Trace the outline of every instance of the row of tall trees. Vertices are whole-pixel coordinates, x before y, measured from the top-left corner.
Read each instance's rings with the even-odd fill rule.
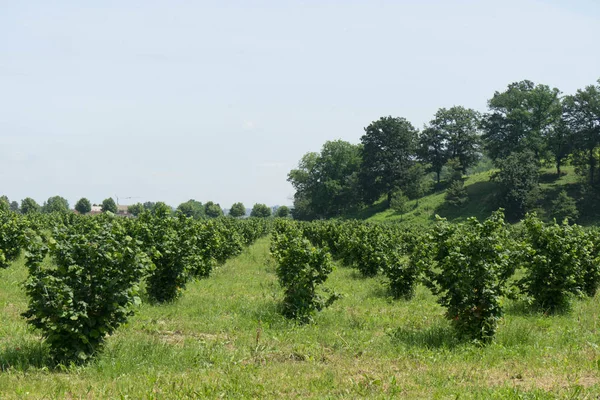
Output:
[[[36,201],[31,198],[27,198],[22,201],[20,206],[16,201],[11,202],[7,196],[0,196],[0,209],[4,209],[25,214],[36,212],[50,213],[55,212],[69,212],[69,204],[67,200],[59,196],[50,197],[41,207]],[[181,213],[189,217],[198,219],[205,218],[215,218],[225,215],[219,204],[209,201],[204,204],[191,198],[177,207],[176,211]],[[157,203],[151,202],[137,203],[129,206],[127,211],[136,216],[145,211],[153,211]],[[250,216],[255,217],[271,217],[273,213],[271,208],[264,204],[255,203],[251,211]],[[92,203],[86,198],[82,198],[77,201],[74,208],[78,213],[83,215],[89,213],[92,209]],[[239,202],[232,205],[229,211],[229,215],[233,217],[241,217],[246,215],[246,207]],[[107,198],[101,204],[101,208],[102,212],[107,212],[118,213],[118,206],[112,198]],[[281,206],[275,211],[275,216],[282,217],[287,217],[290,213],[290,209],[285,206]]]
[[[37,213],[55,213],[53,212],[65,213],[70,211],[69,202],[64,198],[60,196],[53,196],[43,203],[43,205],[39,205],[35,200],[29,197],[22,200],[20,204],[15,201],[10,201],[6,195],[0,197],[0,208],[8,207],[11,211],[24,214]],[[81,214],[86,214],[90,212],[92,208],[91,202],[86,198],[81,198],[75,204],[74,209]],[[118,208],[115,202],[112,198],[107,198],[101,204],[103,213],[109,211],[117,214]]]
[[[177,211],[182,213],[189,217],[198,218],[214,218],[224,215],[223,211],[219,205],[209,201],[204,206],[201,202],[191,199],[190,200],[181,204],[177,207]],[[272,212],[271,208],[264,204],[260,203],[255,203],[250,213],[251,217],[267,218],[272,216]],[[246,208],[243,203],[239,202],[233,204],[229,210],[228,215],[235,218],[239,218],[246,215]],[[276,216],[285,217],[289,215],[290,211],[288,207],[283,206],[278,208],[275,214]]]
[[[22,200],[20,204],[16,201],[10,201],[7,196],[4,195],[0,197],[0,208],[7,208],[14,212],[18,212],[26,214],[37,212],[49,213],[56,212],[69,212],[69,204],[67,200],[60,196],[53,196],[43,203],[43,205],[39,205],[35,200],[29,197]]]
[[[483,142],[488,155],[499,169],[494,179],[501,184],[503,205],[507,210],[509,216],[522,217],[535,200],[539,185],[538,178],[539,166],[552,163],[555,167],[557,175],[561,175],[561,167],[566,162],[572,163],[593,192],[600,190],[600,180],[598,176],[598,161],[600,154],[600,79],[596,85],[590,85],[572,95],[563,96],[559,89],[527,81],[510,84],[505,92],[496,92],[488,104],[490,112],[485,114],[481,122]]]
[[[288,180],[296,189],[293,214],[297,219],[312,219],[327,218],[344,215],[354,211],[363,204],[371,204],[385,195],[389,207],[394,195],[401,192],[411,198],[419,198],[426,190],[425,176],[427,171],[435,172],[439,183],[442,169],[451,160],[456,159],[464,172],[481,157],[478,112],[460,107],[453,107],[449,109],[440,109],[433,120],[420,132],[405,118],[388,116],[383,117],[367,126],[359,144],[354,144],[341,140],[329,141],[324,144],[320,153],[313,152],[305,154],[300,161],[299,166],[288,174]]]
[[[565,159],[572,155],[574,164],[578,165],[582,174],[587,175],[590,184],[597,184],[598,150],[600,143],[600,80],[595,84],[579,90],[573,95],[561,96],[559,89],[527,81],[510,84],[505,92],[496,92],[488,102],[490,111],[482,120],[483,136],[489,156],[495,160],[508,157],[512,153],[529,151],[533,153],[536,159],[542,162],[554,161],[558,175]]]
[[[320,152],[305,153],[297,167],[288,174],[288,181],[295,187],[294,204],[294,217],[302,219],[328,218],[347,214],[364,205],[369,205],[385,196],[389,206],[397,192],[412,198],[421,196],[425,190],[424,179],[425,172],[432,172],[439,184],[445,165],[459,174],[459,178],[484,155],[488,156],[499,170],[494,178],[502,188],[501,200],[509,215],[517,217],[525,214],[528,200],[538,185],[538,171],[541,164],[554,164],[559,175],[565,162],[571,162],[592,188],[600,190],[600,81],[577,91],[574,95],[563,96],[559,89],[526,80],[510,84],[504,92],[496,92],[488,102],[488,112],[482,113],[460,106],[439,109],[429,123],[420,131],[404,118],[385,116],[365,127],[359,145],[339,140],[326,142]]]

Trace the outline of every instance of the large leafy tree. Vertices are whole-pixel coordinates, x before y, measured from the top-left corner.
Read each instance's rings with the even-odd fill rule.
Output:
[[[92,206],[90,202],[87,198],[80,198],[75,205],[75,210],[81,214],[83,215],[89,213],[91,210]]]
[[[300,161],[298,167],[289,172],[288,179],[295,189],[293,214],[296,219],[307,220],[321,218],[328,218],[343,215],[359,205],[358,180],[358,171],[361,163],[360,152],[360,145],[355,145],[342,140],[326,141],[320,153],[312,152],[305,154]]]
[[[39,204],[33,199],[29,197],[26,198],[21,201],[21,212],[24,214],[28,214],[38,212],[40,212],[41,208]]]
[[[393,193],[398,189],[403,189],[409,184],[410,176],[410,169],[415,162],[415,154],[417,146],[418,132],[409,121],[403,118],[388,116],[373,122],[365,129],[365,134],[361,137],[362,149],[362,163],[360,169],[360,183],[365,201],[371,203],[378,199],[383,195],[387,196],[389,206]]]
[[[436,173],[437,182],[439,183],[442,169],[448,160],[449,159],[448,144],[448,140],[447,135],[442,131],[431,127],[427,127],[419,134],[419,143],[417,152],[420,159],[429,165],[429,170]]]
[[[252,209],[250,216],[252,217],[267,218],[271,216],[272,212],[271,208],[264,204],[259,203],[255,203]]]
[[[463,174],[466,174],[466,170],[477,162],[480,156],[480,132],[479,134],[480,117],[479,113],[472,109],[468,109],[461,106],[456,106],[449,109],[440,109],[436,114],[435,118],[431,123],[434,128],[446,132],[448,136],[448,147],[449,157],[459,160]]]
[[[442,168],[448,160],[453,158],[459,161],[463,174],[466,173],[467,168],[475,164],[479,158],[480,154],[479,144],[480,140],[479,131],[479,115],[476,111],[459,106],[448,109],[442,108],[438,110],[434,117],[420,135],[419,140],[419,156],[431,166],[431,170],[437,173],[437,181],[439,182]]]
[[[301,220],[309,220],[318,218],[318,209],[320,208],[316,196],[316,187],[318,183],[317,170],[316,165],[320,154],[315,152],[309,152],[304,155],[299,162],[298,168],[291,170],[288,174],[288,180],[296,190],[294,197],[294,211],[293,209],[294,218]]]
[[[589,181],[592,185],[596,183],[597,175],[596,173],[599,162],[600,132],[600,79],[597,84],[588,86],[582,90],[578,90],[575,95],[567,96],[564,101],[565,120],[573,134],[573,146],[576,153],[576,160],[581,170],[587,170]]]
[[[484,136],[488,153],[492,159],[504,158],[513,152],[532,151],[538,160],[545,156],[547,151],[547,139],[555,127],[560,121],[562,110],[558,89],[524,80],[510,84],[505,92],[495,92],[494,96],[488,102],[490,113],[485,115],[482,124],[485,132]]]
[[[242,202],[237,202],[232,205],[229,211],[229,215],[236,218],[241,217],[246,215],[246,211],[245,207]]]
[[[142,203],[138,202],[138,203],[133,204],[128,207],[128,212],[135,216],[137,216],[142,213],[145,209],[144,205]]]
[[[278,217],[282,218],[286,218],[290,215],[290,211],[289,207],[285,206],[282,206],[278,207],[275,213],[275,216]]]
[[[493,180],[500,184],[501,189],[500,193],[502,206],[506,209],[507,217],[514,219],[522,218],[536,199],[536,190],[539,184],[539,165],[533,152],[527,150],[522,152],[514,152],[505,158],[496,160],[499,170],[493,177]]]
[[[111,212],[115,214],[117,213],[118,209],[118,208],[115,202],[112,198],[108,198],[104,200],[103,200],[101,208],[102,212]]]
[[[68,201],[64,198],[60,196],[54,196],[49,198],[44,204],[41,210],[45,213],[60,212],[65,213],[69,211],[69,205]]]
[[[556,169],[557,175],[561,175],[561,167],[565,158],[572,152],[573,146],[573,137],[572,132],[565,118],[561,118],[559,122],[553,126],[548,133],[547,138],[547,142],[548,150],[554,161]]]
[[[177,208],[177,210],[188,217],[197,218],[201,218],[205,216],[205,211],[204,207],[202,203],[193,199],[191,199],[186,202],[180,204]]]
[[[223,212],[219,204],[210,201],[206,203],[205,204],[205,215],[210,218],[216,218],[223,215]]]

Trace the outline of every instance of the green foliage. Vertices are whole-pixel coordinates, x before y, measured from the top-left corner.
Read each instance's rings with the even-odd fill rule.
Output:
[[[271,208],[270,208],[264,204],[256,203],[252,208],[250,216],[253,217],[262,218],[266,218],[270,217],[272,212]]]
[[[449,154],[447,147],[447,138],[444,132],[438,129],[428,127],[420,133],[417,153],[420,159],[421,160],[429,165],[429,170],[436,173],[437,182],[439,183],[443,166],[446,164]]]
[[[446,202],[451,205],[455,207],[461,207],[469,200],[467,190],[462,179],[455,179],[457,180],[452,180],[446,191],[445,198]]]
[[[19,205],[17,201],[12,201],[10,204],[10,210],[13,212],[19,213],[20,211]]]
[[[547,134],[547,140],[546,145],[550,154],[554,158],[554,162],[556,167],[556,172],[559,177],[561,174],[561,167],[564,160],[573,152],[573,134],[565,118],[561,118],[558,122],[552,125]]]
[[[377,255],[375,259],[381,264],[380,268],[387,279],[390,292],[395,299],[411,299],[414,295],[419,278],[421,274],[421,266],[411,260],[407,260],[405,254],[412,252],[411,241],[415,240],[417,236],[414,231],[400,231],[394,227],[381,227],[383,233],[379,241],[376,252]]]
[[[226,260],[241,253],[244,245],[244,239],[238,230],[241,221],[237,221],[229,218],[220,218],[210,222],[210,227],[214,234],[221,238],[220,241],[221,245],[215,247],[211,253],[211,256],[215,258],[218,264],[222,264],[226,262]],[[254,217],[252,220],[256,220]]]
[[[75,210],[81,214],[81,215],[85,215],[91,211],[92,206],[90,202],[87,198],[80,198],[75,205]]]
[[[476,111],[459,106],[448,109],[442,108],[437,111],[434,118],[420,136],[419,141],[420,148],[419,153],[421,159],[431,165],[431,170],[437,173],[437,181],[439,182],[442,168],[450,158],[458,159],[462,167],[463,173],[477,162],[480,153],[479,144],[479,115]]]
[[[24,244],[24,231],[27,226],[27,222],[22,218],[13,212],[0,210],[0,269],[8,267],[19,255]]]
[[[506,208],[508,216],[515,219],[522,217],[537,199],[537,191],[539,184],[539,165],[534,154],[530,150],[518,153],[512,153],[507,157],[496,161],[500,170],[491,178],[501,186],[501,205]]]
[[[356,225],[356,221],[341,222],[334,220],[323,220],[304,223],[298,225],[302,230],[303,236],[310,240],[313,245],[318,247],[327,248],[335,258],[342,258],[345,250],[344,246],[346,245],[348,236],[346,235],[344,240],[342,237],[346,233],[350,233],[351,228],[345,228],[350,226],[354,227]]]
[[[459,159],[457,158],[450,158],[446,164],[446,166],[450,172],[448,177],[447,178],[450,182],[463,179],[463,171],[464,169]]]
[[[141,213],[137,219],[129,221],[131,234],[143,242],[145,250],[156,266],[147,279],[147,290],[150,298],[156,302],[165,302],[172,301],[179,297],[191,278],[206,278],[217,265],[222,264],[228,259],[241,253],[244,247],[249,245],[270,231],[270,224],[263,219],[250,218],[245,220],[237,220],[229,218],[218,218],[209,220],[188,218],[180,212],[176,217],[172,217],[168,206],[159,202],[154,207],[154,211]]]
[[[145,250],[150,257],[155,267],[147,279],[147,293],[154,302],[165,302],[172,301],[179,297],[191,277],[204,278],[209,276],[214,267],[241,253],[244,247],[251,244],[258,238],[269,232],[269,223],[252,218],[245,220],[236,220],[229,218],[219,218],[208,220],[196,220],[181,213],[176,217],[172,217],[170,207],[160,202],[154,206],[153,212],[143,212],[137,219],[130,223],[132,234],[143,242]]]
[[[246,209],[242,202],[237,202],[232,205],[229,211],[229,214],[231,217],[238,218],[246,215]]]
[[[105,351],[86,367],[52,369],[46,346],[40,344],[39,331],[27,329],[15,309],[25,307],[22,287],[18,284],[27,274],[22,258],[0,273],[0,337],[0,391],[3,398],[128,398],[137,399],[163,397],[290,398],[302,396],[308,398],[488,398],[514,399],[594,398],[600,395],[600,387],[596,384],[598,352],[593,345],[597,344],[600,303],[598,298],[576,301],[573,313],[551,318],[523,311],[521,302],[505,301],[505,314],[490,347],[458,342],[430,291],[420,285],[412,301],[391,302],[382,292],[380,279],[357,279],[353,270],[341,267],[331,273],[324,285],[349,294],[315,317],[319,324],[296,327],[279,315],[272,299],[284,297],[274,274],[274,265],[264,265],[269,252],[269,238],[264,238],[209,279],[189,285],[184,300],[173,306],[145,305],[106,341]]]
[[[480,143],[481,142],[479,128],[481,115],[476,111],[472,109],[467,109],[461,106],[455,106],[449,109],[439,109],[433,122],[433,126],[446,131],[448,136],[448,144],[449,158],[454,158],[458,159],[461,166],[463,174],[466,174],[468,168],[476,164],[480,157],[481,150]]]
[[[114,214],[116,214],[118,210],[118,208],[115,202],[112,198],[108,198],[104,200],[103,200],[102,204],[101,209],[103,213],[110,212]]]
[[[600,286],[600,237],[597,231],[587,231],[581,232],[581,227],[577,227],[578,230],[578,234],[582,234],[582,240],[578,243],[580,244],[578,257],[583,271],[583,291],[585,295],[592,298],[595,296]]]
[[[184,280],[190,277],[201,278],[207,278],[216,266],[221,262],[220,258],[220,252],[229,238],[223,235],[221,231],[217,229],[215,221],[195,221],[190,219],[186,220],[179,219],[179,238],[183,240],[178,247],[185,246],[179,250],[186,250],[181,256],[184,260],[181,264],[181,277],[173,276],[176,280]],[[175,289],[177,289],[177,284],[175,284]]]
[[[47,213],[59,212],[60,213],[66,213],[70,211],[68,201],[64,198],[60,196],[53,196],[48,199],[44,204],[42,208],[42,212]]]
[[[537,307],[550,313],[569,309],[572,295],[580,295],[586,292],[593,294],[596,290],[600,277],[600,267],[598,263],[598,258],[594,258],[594,246],[588,235],[580,226],[574,225],[553,223],[545,224],[533,214],[528,214],[524,221],[527,242],[524,250],[525,276],[517,283],[523,292],[532,298],[534,303]],[[587,281],[590,285],[585,288]]]
[[[262,218],[248,218],[243,220],[239,220],[234,223],[227,221],[220,221],[229,229],[233,230],[241,239],[243,246],[249,246],[252,244],[258,239],[270,233],[272,224],[270,220]],[[234,255],[236,254],[231,254],[230,257]]]
[[[315,247],[303,236],[301,230],[291,221],[277,220],[275,232],[272,238],[271,253],[277,262],[276,272],[280,283],[284,290],[284,297],[282,305],[282,312],[285,317],[297,320],[303,324],[312,320],[312,315],[333,303],[340,296],[334,293],[326,297],[317,293],[317,286],[325,282],[333,267],[330,254],[324,249]]]
[[[572,141],[580,173],[587,176],[591,185],[597,185],[599,180],[598,169],[600,154],[600,79],[597,84],[588,86],[584,90],[579,89],[575,95],[565,97],[564,101],[565,119],[565,123],[572,132]]]
[[[560,123],[562,108],[560,102],[560,93],[558,89],[524,80],[510,84],[505,92],[495,92],[494,97],[488,101],[490,112],[483,118],[484,136],[488,153],[494,160],[501,158],[507,158],[511,153],[529,151],[535,154],[537,160],[548,152],[547,139],[556,125]]]
[[[335,256],[341,259],[345,265],[356,268],[364,277],[372,277],[382,272],[387,279],[390,292],[394,298],[403,298],[408,299],[413,296],[420,272],[420,268],[416,264],[406,262],[405,253],[409,251],[410,235],[405,231],[400,231],[397,227],[378,224],[371,224],[354,221],[340,223],[332,222],[313,223],[309,226],[304,226],[304,235],[310,239],[313,244],[327,247],[332,250]]]
[[[144,253],[140,250],[137,242],[126,234],[125,229],[116,221],[108,219],[81,219],[70,225],[57,228],[53,236],[47,243],[40,236],[32,236],[27,247],[27,266],[30,274],[24,287],[29,298],[28,310],[23,314],[31,325],[41,330],[54,358],[60,362],[83,362],[100,350],[106,336],[111,334],[133,314],[131,306],[138,303],[138,281],[150,264]],[[52,263],[44,262],[46,256],[51,257]]]
[[[147,211],[139,215],[132,229],[135,237],[143,243],[143,248],[150,258],[154,266],[146,281],[148,294],[151,300],[157,302],[166,302],[175,300],[185,287],[189,277],[189,268],[186,262],[186,253],[191,249],[184,242],[192,239],[187,235],[180,234],[178,227],[179,220],[171,216],[171,208],[159,201],[153,208],[152,212]]]
[[[286,218],[290,216],[290,208],[284,205],[277,208],[275,215],[277,217],[282,218]]]
[[[205,211],[204,207],[202,203],[193,199],[188,200],[188,201],[181,204],[177,207],[177,210],[187,217],[196,218],[201,218],[205,216]]]
[[[4,195],[0,197],[0,212],[5,212],[10,210],[10,202],[7,196]]]
[[[567,194],[566,190],[562,190],[558,195],[556,199],[552,201],[551,212],[551,217],[555,219],[560,222],[567,218],[571,222],[575,222],[579,216],[579,212],[577,208],[577,204],[575,200]]]
[[[295,189],[293,215],[296,220],[309,220],[334,217],[343,215],[357,208],[360,202],[359,198],[358,175],[361,161],[360,152],[360,145],[356,145],[340,140],[328,141],[323,145],[320,153],[311,152],[304,155],[300,161],[297,169],[290,171],[288,175],[288,180]]]
[[[588,246],[591,244],[591,254],[583,259],[582,263],[584,270],[584,285],[583,289],[586,295],[590,297],[594,297],[600,285],[600,229],[596,227],[585,232],[589,241]]]
[[[411,199],[419,199],[432,189],[433,182],[431,178],[426,174],[426,168],[422,164],[418,163],[414,163],[408,170],[408,179],[407,183],[404,187],[403,192]]]
[[[179,245],[180,257],[182,261],[183,271],[188,277],[192,276],[196,278],[205,278],[209,276],[214,267],[225,262],[229,258],[240,253],[243,247],[242,240],[235,227],[236,225],[228,225],[219,219],[208,221],[194,221],[190,219],[179,218],[179,220],[176,228],[181,241]]]
[[[151,202],[147,201],[149,202],[144,202],[143,205],[144,210],[152,212],[153,211],[156,204],[155,202]]]
[[[27,214],[36,213],[41,211],[41,208],[37,202],[33,199],[29,197],[26,198],[21,201],[21,213],[23,214]]]
[[[383,273],[388,280],[390,292],[395,299],[404,299],[409,300],[414,296],[417,284],[420,276],[421,270],[420,266],[413,262],[407,262],[398,247],[394,249],[383,254],[385,265],[383,269]]]
[[[403,118],[396,118],[388,116],[373,122],[365,129],[365,134],[361,137],[362,149],[362,162],[360,168],[360,184],[366,203],[372,203],[385,194],[387,196],[389,205],[393,191],[397,189],[405,190],[410,180],[410,168],[415,163],[414,158],[418,142],[417,131],[410,122]]]
[[[339,249],[343,249],[342,256],[345,265],[355,267],[364,277],[372,277],[378,274],[386,264],[381,257],[380,251],[383,247],[382,242],[385,238],[386,234],[378,224],[368,224],[357,222],[348,224],[344,224],[338,238],[339,243],[337,245]]]
[[[388,208],[394,191],[399,189],[411,199],[419,199],[428,191],[417,182],[422,174],[413,175],[411,166],[420,165],[436,173],[438,182],[442,179],[449,159],[457,159],[462,177],[468,172],[487,171],[495,164],[501,171],[495,178],[503,189],[498,197],[500,202],[487,208],[494,209],[499,205],[505,208],[508,219],[516,220],[538,206],[539,192],[535,169],[553,162],[560,178],[563,163],[575,166],[577,172],[588,177],[591,186],[598,188],[600,159],[600,80],[571,96],[562,97],[558,89],[524,80],[512,83],[502,92],[496,92],[488,102],[489,112],[481,118],[476,111],[462,107],[441,108],[419,136],[412,125],[403,118],[383,117],[369,125],[361,139],[358,156],[359,165],[349,162],[352,144],[340,141],[327,142],[321,153],[307,153],[300,162],[298,168],[291,171],[287,178],[296,188],[293,213],[295,219],[306,220],[369,215],[375,209],[370,206],[386,195]],[[485,162],[476,165],[481,156]]]
[[[405,253],[410,251],[413,234],[391,225],[372,224],[356,221],[339,222],[335,221],[320,221],[302,225],[303,235],[311,241],[314,246],[328,248],[336,258],[341,259],[345,265],[356,268],[365,277],[374,276],[381,272],[386,276],[390,292],[394,298],[411,298],[414,294],[420,271],[417,265],[406,262]]]
[[[483,155],[474,166],[473,166],[467,170],[467,174],[470,175],[476,174],[489,171],[490,170],[494,169],[494,165],[492,160],[488,157],[485,155]]]
[[[128,207],[128,212],[135,216],[137,216],[147,209],[143,206],[143,204],[138,202]]]
[[[510,242],[501,211],[497,211],[488,219],[481,224],[476,218],[470,218],[464,224],[451,224],[444,220],[440,220],[432,232],[422,236],[421,243],[415,246],[412,259],[415,264],[427,272],[426,283],[435,294],[439,295],[438,302],[446,308],[446,316],[460,334],[472,339],[487,342],[493,338],[502,314],[500,299],[506,291],[506,281],[514,273],[514,265],[511,261]]]
[[[410,210],[408,205],[409,199],[401,190],[396,190],[392,195],[390,203],[390,208],[397,212],[402,214]]]
[[[220,206],[220,205],[215,203],[211,201],[205,203],[205,215],[210,218],[216,218],[222,216],[223,216],[223,211]]]

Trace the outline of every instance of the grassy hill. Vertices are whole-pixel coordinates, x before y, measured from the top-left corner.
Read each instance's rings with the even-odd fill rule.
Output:
[[[498,185],[490,181],[490,177],[494,170],[469,175],[465,180],[465,185],[469,198],[468,202],[461,207],[453,207],[445,202],[446,189],[442,186],[432,193],[419,199],[409,201],[409,211],[403,214],[390,209],[386,209],[386,204],[383,200],[363,210],[355,216],[359,218],[375,221],[396,221],[409,224],[427,225],[434,221],[436,214],[449,220],[458,222],[472,216],[482,219],[486,218],[501,205],[498,200]],[[557,197],[559,192],[563,190],[576,199],[580,198],[581,184],[580,178],[575,172],[573,167],[564,167],[561,176],[558,176],[553,168],[542,169],[540,179],[541,199],[539,208],[537,212],[543,217],[547,216],[551,208],[552,201]],[[579,223],[586,225],[598,224],[600,219],[597,215],[580,211],[581,215]]]

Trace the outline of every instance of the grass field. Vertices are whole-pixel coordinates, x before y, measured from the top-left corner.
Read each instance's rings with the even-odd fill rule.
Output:
[[[22,259],[0,274],[0,399],[24,398],[71,399],[127,398],[131,399],[230,398],[486,398],[598,398],[600,394],[600,360],[599,299],[578,300],[569,315],[547,316],[529,312],[523,304],[506,302],[506,313],[493,343],[485,347],[457,340],[431,294],[421,286],[412,301],[392,301],[379,278],[361,278],[352,270],[338,266],[325,285],[344,294],[343,298],[317,316],[312,325],[298,326],[279,316],[276,304],[282,296],[269,255],[269,239],[263,238],[241,255],[221,267],[208,279],[191,283],[181,299],[172,304],[161,306],[143,305],[129,323],[108,339],[104,352],[88,365],[56,368],[51,365],[47,351],[36,332],[29,330],[20,314],[26,308],[26,299],[20,285],[27,275]]]

